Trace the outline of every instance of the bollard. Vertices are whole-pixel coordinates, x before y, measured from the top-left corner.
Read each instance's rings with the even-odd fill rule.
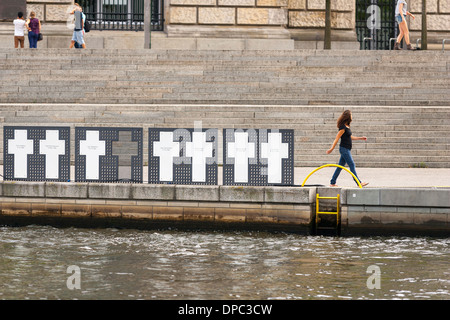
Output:
[[[392,40],[396,40],[398,38],[390,38],[389,41],[389,49],[391,52],[392,47],[391,49],[391,44]]]

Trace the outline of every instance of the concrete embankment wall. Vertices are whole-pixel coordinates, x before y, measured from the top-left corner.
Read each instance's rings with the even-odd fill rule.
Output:
[[[98,226],[143,228],[147,229],[166,228],[213,229],[217,230],[234,229],[293,232],[303,234],[315,234],[315,208],[316,194],[341,193],[341,212],[340,235],[415,235],[450,236],[450,189],[343,189],[312,187],[253,187],[120,184],[19,182],[3,181],[0,185],[1,202],[0,225],[47,224],[61,226],[94,227]]]
[[[412,234],[437,235],[450,236],[450,189],[419,188],[407,189],[383,189],[376,188],[372,189],[342,189],[345,206],[343,203],[342,210],[343,223],[341,232],[343,235],[360,234],[362,233],[374,235],[393,234]]]

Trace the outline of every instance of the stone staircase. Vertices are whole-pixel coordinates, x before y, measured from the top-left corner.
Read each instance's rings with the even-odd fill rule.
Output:
[[[0,84],[2,88],[0,102],[81,103],[147,103],[207,104],[308,105],[382,105],[395,106],[448,105],[450,100],[448,90],[450,83],[450,53],[438,51],[408,52],[298,50],[274,51],[193,51],[171,50],[89,50],[50,49],[28,50],[0,49]]]
[[[295,167],[315,167],[328,163],[337,163],[339,156],[337,149],[332,155],[325,155],[337,132],[336,120],[343,110],[351,108],[353,115],[352,130],[355,136],[368,136],[368,142],[355,141],[353,155],[358,167],[399,167],[424,166],[436,168],[450,167],[450,54],[439,52],[310,51],[306,50],[271,51],[87,50],[49,49],[27,50],[0,49],[0,121],[5,125],[71,126],[73,138],[75,126],[114,126],[143,127],[146,142],[149,127],[192,128],[197,120],[206,128],[248,128],[295,129]],[[144,142],[144,164],[148,158],[148,146]],[[3,144],[0,145],[0,159],[3,159]],[[0,134],[3,141],[3,130]]]

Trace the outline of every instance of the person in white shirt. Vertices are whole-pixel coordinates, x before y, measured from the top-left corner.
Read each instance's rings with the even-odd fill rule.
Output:
[[[19,43],[21,48],[24,48],[24,31],[26,22],[24,18],[23,19],[23,14],[22,12],[18,12],[18,17],[13,22],[15,27],[14,38],[14,44],[15,48],[19,48]]]
[[[407,10],[407,4],[406,0],[398,0],[396,5],[395,14],[395,19],[398,24],[399,28],[399,34],[396,42],[394,46],[394,50],[400,50],[400,43],[404,37],[407,46],[407,50],[416,50],[416,48],[413,48],[410,43],[410,39],[409,32],[406,20],[406,16],[411,16],[415,20],[415,16],[408,11]]]

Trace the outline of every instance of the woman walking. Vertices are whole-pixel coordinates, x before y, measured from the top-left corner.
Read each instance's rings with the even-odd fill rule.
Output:
[[[41,24],[40,20],[36,18],[36,14],[33,10],[30,14],[30,18],[28,19],[26,24],[28,31],[29,47],[32,48],[37,48],[37,45],[39,34],[41,30]]]
[[[339,131],[330,149],[325,152],[329,154],[333,151],[337,144],[339,140],[341,140],[339,149],[341,156],[339,161],[339,165],[343,167],[347,163],[350,169],[350,170],[360,182],[362,187],[368,185],[368,183],[362,183],[358,177],[356,173],[355,166],[351,153],[352,145],[352,140],[362,140],[366,141],[368,139],[365,137],[353,137],[350,128],[350,124],[352,121],[352,114],[350,110],[345,110],[338,119],[337,124]],[[336,187],[336,181],[342,169],[337,167],[331,180],[330,186]]]
[[[407,11],[407,4],[405,0],[398,0],[395,11],[395,19],[399,26],[399,33],[398,37],[394,46],[394,50],[400,50],[400,44],[403,38],[404,38],[407,45],[407,50],[416,50],[416,48],[412,48],[410,41],[409,32],[408,27],[406,21],[406,16],[408,15],[415,19],[414,15]]]

